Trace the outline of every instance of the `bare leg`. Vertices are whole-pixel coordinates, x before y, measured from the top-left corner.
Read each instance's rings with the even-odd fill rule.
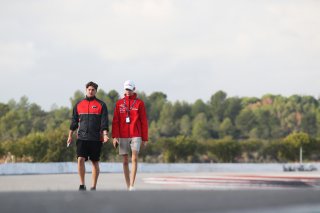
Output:
[[[128,156],[128,155],[123,155],[123,168],[125,179],[127,186],[128,189],[130,185],[129,169]]]
[[[130,185],[131,186],[133,187],[134,185],[136,176],[138,160],[138,155],[137,151],[133,150],[132,151],[132,168],[131,172]]]
[[[85,158],[81,157],[78,157],[78,173],[80,177],[80,185],[85,185]]]
[[[99,161],[92,161],[92,188],[94,188],[95,190],[97,183],[98,177],[100,172],[99,163]]]

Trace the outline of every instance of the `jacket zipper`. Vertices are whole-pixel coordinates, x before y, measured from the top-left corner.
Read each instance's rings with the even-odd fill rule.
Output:
[[[88,105],[87,119],[87,124],[88,122],[87,128],[87,132],[88,138],[89,140],[89,115],[90,103],[90,99]]]
[[[130,96],[128,96],[128,111],[129,109],[128,115],[130,120],[130,124],[129,122],[128,126],[129,138],[131,138],[130,129],[131,122],[130,115]]]

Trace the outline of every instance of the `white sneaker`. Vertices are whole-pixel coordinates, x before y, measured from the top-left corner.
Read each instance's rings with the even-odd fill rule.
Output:
[[[130,186],[128,190],[131,191],[135,191],[135,188],[132,186]]]

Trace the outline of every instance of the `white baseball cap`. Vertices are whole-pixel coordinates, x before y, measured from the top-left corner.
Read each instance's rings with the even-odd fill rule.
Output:
[[[135,85],[133,81],[131,80],[126,80],[124,83],[124,89],[134,90],[135,89]]]

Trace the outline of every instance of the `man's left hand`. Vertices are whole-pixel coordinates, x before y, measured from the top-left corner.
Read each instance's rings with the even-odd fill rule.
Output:
[[[148,141],[142,141],[142,144],[145,149],[147,146]]]
[[[108,135],[103,135],[103,143],[107,143],[109,139]]]

